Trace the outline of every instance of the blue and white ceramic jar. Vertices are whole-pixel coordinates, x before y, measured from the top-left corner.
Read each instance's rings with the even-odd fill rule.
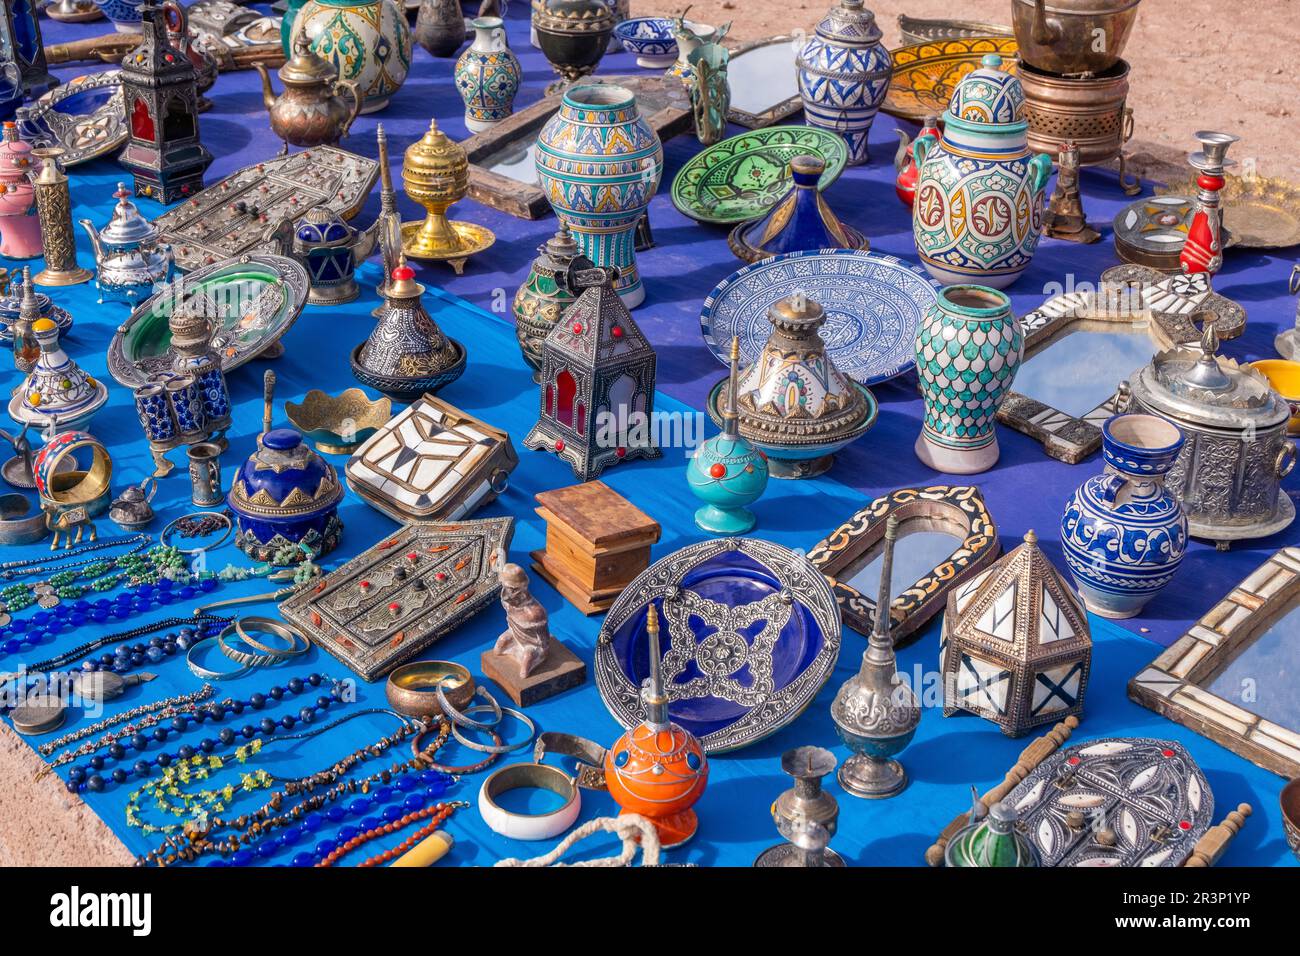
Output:
[[[1170,581],[1183,559],[1188,537],[1188,521],[1179,500],[1164,486],[1165,476],[1176,461],[1185,441],[1180,428],[1163,418],[1143,413],[1114,416],[1102,426],[1104,472],[1085,481],[1067,502],[1061,524],[1063,548],[1066,560],[1087,609],[1103,617],[1120,619],[1135,616]]]
[[[117,32],[141,32],[142,17],[140,9],[145,0],[94,0],[95,4],[108,20],[112,22]]]
[[[1030,264],[1042,230],[1044,192],[1053,167],[1048,154],[1032,154],[1028,147],[1023,88],[1016,76],[1000,71],[1001,57],[991,54],[959,83],[944,114],[943,140],[920,135],[912,148],[919,169],[913,209],[914,241],[921,261],[934,277],[945,284],[975,282],[998,289],[1011,285]]]
[[[482,17],[469,21],[475,32],[474,41],[461,56],[455,65],[454,80],[466,107],[464,119],[467,129],[476,133],[487,131],[512,114],[514,100],[521,83],[522,73],[519,61],[509,48],[501,17]]]
[[[847,142],[850,166],[868,162],[868,135],[874,119],[886,96],[892,73],[892,57],[880,42],[882,34],[871,11],[864,8],[863,0],[840,0],[839,6],[831,9],[817,26],[814,35],[799,53],[796,64],[798,84],[807,124],[840,133]]]
[[[316,559],[332,551],[340,540],[343,526],[336,510],[344,492],[334,467],[305,445],[301,434],[293,429],[275,429],[261,435],[257,451],[243,464],[233,482],[226,500],[237,521],[236,545],[255,560],[281,565],[301,563],[308,549]]]

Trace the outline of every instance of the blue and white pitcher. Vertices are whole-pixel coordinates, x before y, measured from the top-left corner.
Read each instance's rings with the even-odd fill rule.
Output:
[[[973,282],[1000,289],[1011,285],[1029,265],[1042,231],[1044,194],[1053,166],[1049,155],[1028,150],[1023,88],[1016,76],[1000,71],[1001,57],[991,54],[983,58],[983,65],[959,82],[945,114],[942,141],[931,135],[919,136],[912,149],[919,169],[913,212],[913,232],[918,255],[933,277],[946,284]]]

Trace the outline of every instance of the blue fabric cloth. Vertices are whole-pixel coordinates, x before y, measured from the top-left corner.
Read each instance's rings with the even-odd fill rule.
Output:
[[[1216,794],[1216,819],[1244,800],[1256,811],[1223,860],[1228,864],[1280,864],[1290,858],[1282,838],[1277,801],[1282,779],[1127,700],[1126,681],[1193,620],[1278,546],[1298,540],[1295,529],[1221,553],[1198,541],[1171,586],[1126,628],[1093,617],[1094,667],[1083,724],[1073,739],[1125,733],[1181,740],[1204,769]],[[437,265],[416,265],[435,318],[471,351],[466,376],[442,392],[445,398],[522,438],[536,417],[538,398],[513,339],[508,305],[538,245],[554,232],[554,219],[525,222],[465,200],[451,214],[490,226],[499,240],[458,278]],[[946,718],[930,707],[913,744],[901,756],[913,780],[905,795],[885,802],[858,801],[830,783],[843,808],[833,845],[852,864],[915,865],[946,822],[969,806],[969,785],[985,789],[1002,778],[1028,740],[1006,740],[993,725],[973,717]],[[668,195],[671,178],[700,145],[688,134],[665,143],[666,176],[650,211],[658,246],[638,256],[649,297],[634,315],[658,351],[659,410],[684,412],[702,407],[706,391],[724,371],[700,341],[699,306],[712,287],[740,266],[727,249],[724,230],[694,223],[675,210]],[[809,547],[866,500],[892,488],[941,480],[911,453],[922,413],[913,374],[875,388],[882,412],[877,427],[840,457],[830,477],[806,482],[773,482],[757,506],[758,535],[794,547]],[[784,749],[815,742],[846,758],[827,713],[833,694],[856,668],[866,641],[846,629],[840,664],[809,710],[784,731],[743,751],[713,758],[709,787],[699,805],[700,835],[668,859],[710,865],[745,865],[778,838],[769,816],[770,802],[790,784],[778,767]],[[1035,441],[1000,427],[1001,462],[977,479],[1009,549],[1032,527],[1060,566],[1059,515],[1069,491],[1100,467],[1096,458],[1074,468],[1047,458]],[[316,387],[337,391],[355,384],[348,369],[347,351],[369,333],[378,269],[373,261],[361,270],[362,299],[339,308],[308,307],[284,341],[288,352],[278,363],[277,423],[285,423],[281,405]],[[110,401],[92,425],[114,454],[117,489],[144,476],[151,463],[126,389],[108,380],[103,353],[126,307],[96,304],[92,286],[48,290],[77,320],[66,347],[75,359],[110,384]],[[892,188],[896,120],[881,114],[871,132],[872,162],[847,171],[826,195],[838,214],[870,236],[874,250],[915,262],[909,219]],[[424,132],[431,114],[453,139],[465,137],[460,99],[450,79],[453,60],[435,60],[417,47],[412,74],[384,113],[360,118],[344,146],[373,157],[375,122],[386,125],[397,177],[404,148]],[[1030,269],[1010,292],[1020,314],[1042,303],[1048,283],[1091,283],[1115,260],[1108,223],[1126,200],[1112,172],[1086,170],[1082,176],[1087,212],[1105,239],[1092,247],[1045,239]],[[1294,303],[1285,294],[1288,259],[1251,250],[1232,253],[1215,287],[1250,310],[1248,330],[1223,351],[1239,359],[1272,357],[1274,333],[1290,325]],[[207,182],[276,153],[253,71],[223,75],[210,95],[217,107],[200,119],[203,139],[216,156]],[[702,538],[690,519],[696,503],[685,487],[683,452],[669,449],[661,461],[614,468],[604,480],[660,521],[664,530],[654,558]],[[517,562],[544,543],[544,528],[533,512],[533,494],[572,483],[570,469],[547,454],[523,451],[509,491],[483,514],[513,514],[518,521],[511,553]],[[299,775],[322,768],[394,727],[392,719],[364,716],[312,741],[267,749],[261,765],[278,774]],[[589,682],[527,711],[543,729],[579,733],[607,746],[621,733]],[[227,482],[253,448],[261,417],[260,362],[230,375],[236,414],[222,473]],[[460,811],[447,826],[459,841],[447,863],[489,864],[502,857],[537,855],[551,846],[509,842],[487,830],[474,808]],[[113,183],[129,177],[110,158],[73,169],[74,218],[108,219]],[[426,656],[458,660],[479,674],[479,656],[503,628],[503,613],[495,606],[433,647]],[[590,664],[600,618],[585,618],[539,579],[533,590],[550,613],[554,632]],[[507,27],[525,76],[517,108],[536,100],[553,77],[542,55],[527,43],[527,6],[512,3]],[[299,662],[218,685],[218,693],[244,697],[315,669],[343,679],[352,675],[332,658],[315,649]],[[376,542],[395,525],[349,493],[340,510],[347,529],[331,567]],[[106,706],[108,713],[197,688],[198,682],[178,659],[150,668],[159,678]],[[158,842],[124,826],[124,803],[139,781],[87,796],[89,804],[135,853]],[[156,528],[190,509],[184,470],[161,483]],[[938,621],[899,657],[903,670],[936,668]],[[4,670],[49,656],[100,633],[89,628],[0,662]],[[107,24],[69,25],[42,21],[47,44],[102,33]],[[357,685],[358,702],[336,713],[384,705],[383,683]],[[584,793],[583,820],[616,810],[608,795]],[[640,73],[629,54],[607,55],[601,73]],[[481,776],[460,782],[448,796],[475,802]],[[370,844],[344,860],[353,863],[401,840],[403,834]],[[213,598],[265,590],[264,582],[222,587]],[[212,556],[212,566],[247,562],[228,546]],[[164,745],[168,751],[215,732],[210,725]],[[465,764],[478,756],[452,743],[441,756]],[[355,222],[367,224],[378,209],[377,191]],[[261,805],[261,793],[235,801],[235,811]],[[612,853],[614,841],[605,837],[589,853]],[[267,714],[296,713],[300,704],[284,702]],[[127,628],[170,612],[160,610],[124,623]],[[89,246],[78,236],[82,265],[91,263]],[[270,862],[287,863],[300,846],[273,856]],[[404,217],[416,218],[417,207],[400,197]],[[147,216],[161,211],[152,201],[139,201]],[[266,605],[245,607],[245,614],[273,611]],[[65,79],[85,70],[58,69]]]

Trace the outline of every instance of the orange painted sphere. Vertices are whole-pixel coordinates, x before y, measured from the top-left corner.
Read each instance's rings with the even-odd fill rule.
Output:
[[[674,723],[657,732],[644,723],[624,733],[607,752],[604,766],[606,783],[612,797],[624,810],[653,818],[679,813],[691,807],[703,793],[708,778],[708,764],[702,747],[694,736]]]

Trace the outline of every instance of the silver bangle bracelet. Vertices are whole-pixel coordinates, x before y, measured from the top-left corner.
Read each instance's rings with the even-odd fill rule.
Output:
[[[495,727],[501,720],[502,708],[490,692],[481,685],[476,688],[474,696],[483,698],[485,704],[468,708],[464,711],[457,710],[447,697],[441,682],[434,689],[443,713],[453,724],[486,731]],[[467,713],[490,710],[493,715],[492,721],[476,721],[466,716]]]
[[[197,664],[194,659],[195,652],[205,645],[218,643],[218,636],[210,636],[192,644],[186,652],[186,663],[193,674],[201,679],[218,681],[240,677],[250,672],[253,668],[247,664],[233,671],[225,672],[214,671]]]
[[[33,515],[31,502],[23,494],[12,493],[0,495],[0,545],[26,545],[41,541],[48,533],[45,514],[38,508]]]
[[[226,626],[216,637],[218,646],[225,656],[239,664],[252,668],[274,665],[280,662],[283,658],[272,654],[258,653],[254,651],[240,649],[226,642],[232,633],[237,633],[236,625],[232,623]]]
[[[533,721],[520,711],[511,708],[498,706],[499,713],[509,715],[517,720],[527,727],[529,732],[527,737],[522,741],[511,744],[503,744],[499,746],[483,744],[472,741],[462,735],[458,726],[453,723],[452,728],[452,733],[456,740],[468,748],[489,754],[503,754],[524,748],[531,744],[536,733],[536,726]],[[466,709],[465,714],[491,709],[488,705],[476,705]],[[487,729],[495,731],[495,726]]]
[[[310,641],[300,632],[293,628],[268,618],[259,616],[249,616],[236,619],[234,623],[235,632],[243,643],[277,660],[285,659],[305,653],[310,647]],[[260,634],[269,634],[286,642],[286,647],[273,647],[263,643],[251,636],[246,628]]]

